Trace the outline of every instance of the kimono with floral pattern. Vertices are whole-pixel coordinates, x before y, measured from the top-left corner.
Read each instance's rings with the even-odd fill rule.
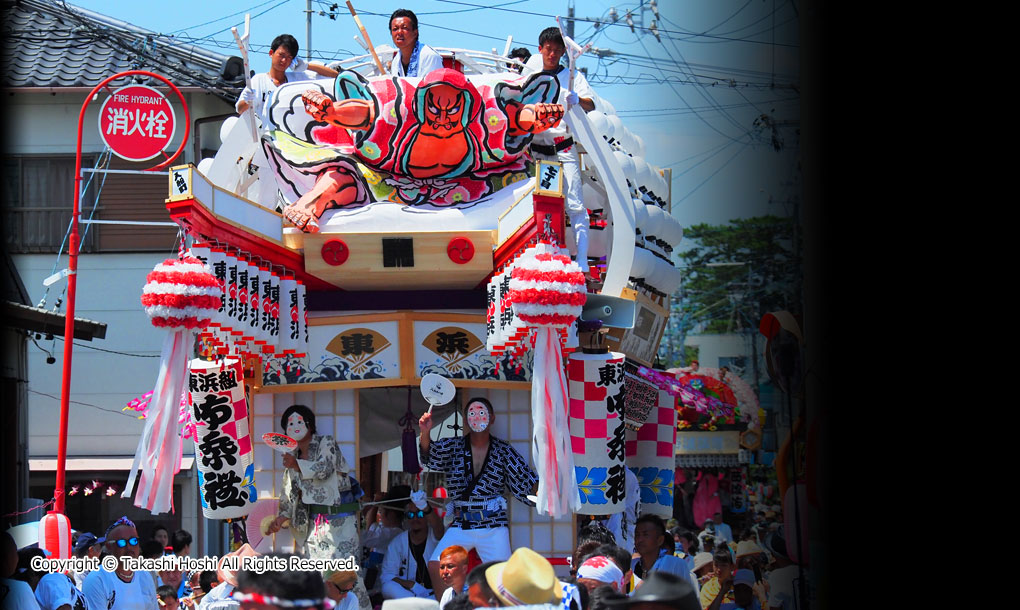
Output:
[[[319,516],[310,512],[309,505],[322,505],[329,506],[353,502],[362,494],[360,486],[352,490],[351,469],[334,438],[329,435],[313,435],[304,458],[297,458],[297,449],[288,453],[297,459],[300,471],[289,468],[284,471],[283,488],[279,503],[279,514],[290,518],[290,528],[295,540],[295,550],[304,548],[306,557],[317,559],[359,557],[359,549],[356,513],[344,513],[339,515]],[[360,610],[368,610],[372,606],[360,575],[353,591],[358,595]]]

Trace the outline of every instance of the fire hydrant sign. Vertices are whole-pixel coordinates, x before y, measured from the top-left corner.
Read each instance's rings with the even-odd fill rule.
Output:
[[[102,139],[118,157],[131,161],[143,161],[151,159],[167,148],[174,136],[176,123],[174,111],[166,97],[154,88],[142,85],[129,85],[118,89],[104,102],[100,110],[99,125]]]

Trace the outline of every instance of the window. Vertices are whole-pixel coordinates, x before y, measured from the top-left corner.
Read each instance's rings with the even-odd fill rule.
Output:
[[[57,252],[68,230],[73,204],[75,158],[71,156],[53,157],[24,156],[4,158],[3,164],[2,203],[6,245],[11,253],[36,253]],[[80,204],[82,210],[91,210],[94,200],[95,187],[91,185],[83,195]],[[80,252],[94,251],[96,235],[90,231],[81,244]]]
[[[73,205],[75,159],[73,155],[52,156],[27,155],[4,157],[3,162],[2,201],[5,242],[11,253],[57,253],[68,231]],[[167,176],[160,174],[102,174],[83,171],[95,166],[95,156],[82,156],[82,186],[89,184],[80,201],[81,221],[92,217],[98,220],[133,221],[169,221],[164,203],[167,193]],[[79,224],[79,233],[83,238],[79,252],[172,251],[178,232],[177,227],[90,224]],[[113,157],[109,169],[146,169],[156,162],[132,163]]]

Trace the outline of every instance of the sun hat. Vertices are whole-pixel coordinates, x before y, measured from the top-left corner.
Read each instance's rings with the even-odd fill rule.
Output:
[[[696,554],[694,558],[694,566],[693,571],[697,572],[700,569],[713,562],[713,557],[712,553],[703,551]]]
[[[502,603],[513,606],[553,603],[558,603],[563,597],[562,588],[549,561],[531,549],[523,547],[516,550],[506,562],[497,563],[486,570],[485,576],[490,588]]]
[[[763,550],[756,542],[749,540],[743,540],[737,543],[735,557],[738,558],[758,554],[763,552]]]

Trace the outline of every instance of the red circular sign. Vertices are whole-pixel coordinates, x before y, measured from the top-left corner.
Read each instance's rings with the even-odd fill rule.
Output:
[[[129,85],[118,89],[103,103],[100,110],[99,121],[100,134],[103,140],[118,157],[131,161],[145,161],[158,155],[170,144],[175,132],[176,122],[174,110],[165,96],[154,88],[143,85]]]
[[[457,237],[450,240],[447,247],[448,257],[454,262],[458,264],[465,264],[472,260],[475,251],[474,246],[470,239],[462,237]]]
[[[332,266],[338,266],[343,264],[348,259],[350,252],[346,244],[342,240],[332,239],[323,244],[321,251],[321,256],[326,263]]]

